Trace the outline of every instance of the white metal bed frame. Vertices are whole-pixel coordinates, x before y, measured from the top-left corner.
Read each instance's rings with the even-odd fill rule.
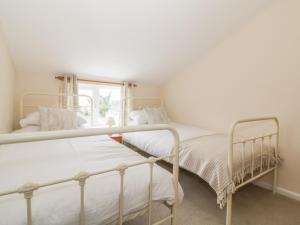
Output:
[[[251,170],[251,174],[250,178],[244,180],[243,175],[241,183],[236,186],[236,190],[270,173],[273,173],[273,194],[276,194],[277,190],[278,166],[276,161],[274,165],[270,165],[271,160],[272,148],[272,138],[275,137],[274,154],[275,160],[277,160],[279,153],[279,120],[275,117],[261,117],[259,118],[254,118],[239,120],[233,123],[230,129],[229,136],[228,166],[229,175],[232,179],[233,175],[233,162],[234,146],[242,144],[242,171],[244,171],[245,161],[244,157],[245,153],[245,147],[247,143],[251,143],[252,149]],[[235,141],[234,138],[237,126],[242,124],[254,122],[261,122],[264,121],[273,121],[276,127],[276,131],[272,133],[257,136],[248,138],[244,138],[243,140]],[[227,204],[226,221],[226,225],[232,225],[232,193],[227,194]],[[254,151],[255,143],[260,141],[260,167],[258,172],[255,171],[254,164]],[[267,168],[263,168],[263,161],[264,143],[266,138],[268,141],[268,145],[267,149],[268,155],[268,159]]]
[[[101,128],[103,129],[96,128],[80,130],[70,130],[46,132],[14,134],[0,134],[0,145],[7,144],[28,142],[59,139],[79,137],[110,134],[142,131],[167,130],[171,132],[174,138],[174,150],[171,155],[166,156],[172,158],[173,166],[172,177],[175,196],[175,200],[172,206],[170,215],[156,222],[152,222],[152,189],[153,167],[156,162],[165,158],[165,157],[158,158],[152,157],[136,163],[128,164],[121,164],[113,168],[92,173],[85,171],[83,171],[72,177],[70,177],[39,184],[29,182],[18,188],[0,193],[0,197],[15,194],[23,194],[26,201],[27,219],[27,225],[33,225],[31,208],[33,195],[36,190],[46,187],[53,186],[63,183],[75,181],[78,182],[80,189],[80,213],[79,217],[80,225],[85,225],[85,184],[88,178],[113,171],[118,171],[120,175],[119,213],[118,220],[118,224],[122,225],[124,221],[124,174],[128,168],[137,166],[143,164],[149,164],[150,168],[150,177],[148,197],[148,225],[158,225],[170,219],[172,225],[177,225],[178,186],[178,177],[179,169],[178,165],[179,143],[179,137],[177,131],[169,125],[154,125],[150,126],[142,126],[111,128]]]
[[[62,100],[64,98],[69,99],[67,98],[72,98],[76,97],[80,98],[81,97],[88,99],[88,100],[90,104],[88,107],[90,108],[91,114],[91,120],[90,122],[92,127],[93,123],[93,113],[94,103],[93,98],[87,95],[68,95],[64,94],[46,93],[30,92],[22,95],[20,101],[20,114],[19,112],[20,119],[24,117],[25,116],[24,113],[26,108],[30,108],[33,109],[38,108],[39,105],[35,105],[31,104],[32,105],[26,105],[25,102],[26,98],[31,96],[38,97],[50,97],[52,98],[57,97],[57,104],[49,106],[49,107],[53,107],[66,109],[70,109],[78,111],[81,108],[86,106],[82,106],[78,105],[77,107],[71,107],[73,108],[68,107],[61,102],[64,102],[59,100]]]
[[[278,176],[277,173],[278,172],[277,163],[270,165],[271,159],[272,138],[276,137],[274,148],[274,156],[276,160],[280,154],[278,149],[279,145],[279,120],[275,117],[262,117],[258,118],[252,118],[248,119],[238,120],[234,122],[229,130],[229,140],[228,163],[228,167],[229,175],[233,181],[233,164],[234,146],[238,145],[242,145],[242,172],[245,168],[245,157],[244,159],[245,151],[245,147],[247,143],[251,143],[252,147],[251,158],[251,173],[250,178],[246,178],[246,180],[242,174],[242,181],[236,186],[236,190],[268,174],[273,173],[273,194],[276,194],[276,189]],[[236,129],[239,125],[244,124],[255,122],[265,122],[268,121],[273,121],[276,127],[275,132],[257,136],[246,138],[238,141],[234,140]],[[227,195],[226,225],[232,225],[232,193]],[[259,171],[255,171],[254,164],[254,159],[255,155],[254,150],[255,143],[260,141],[260,166]],[[268,162],[267,168],[263,168],[263,158],[265,147],[264,143],[267,138],[268,142],[268,145],[267,149],[268,153]],[[161,102],[161,106],[163,106],[162,100],[159,98],[143,98],[136,97],[128,99],[132,100],[158,100]]]

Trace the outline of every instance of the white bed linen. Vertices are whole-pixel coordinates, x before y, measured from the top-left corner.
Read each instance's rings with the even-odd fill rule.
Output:
[[[127,133],[123,135],[124,140],[130,144],[134,145],[140,149],[145,151],[152,155],[158,156],[164,156],[170,154],[173,147],[173,136],[169,131],[165,130],[155,131],[137,132]],[[179,139],[181,143],[189,141],[200,137],[205,136],[216,134],[216,132],[196,127],[183,125],[181,124],[173,122],[169,124],[174,127],[177,131],[179,135]]]
[[[19,187],[27,182],[42,183],[73,176],[82,171],[94,172],[115,167],[121,163],[132,163],[145,159],[133,151],[105,136],[87,137],[29,143],[5,145],[0,146],[0,192],[6,191]],[[80,206],[79,197],[79,185],[73,182],[63,184],[35,191],[32,206],[33,224],[40,225],[71,225],[78,224]],[[86,225],[110,224],[118,218],[119,172],[112,172],[103,175],[89,178],[86,184],[86,196],[85,201]],[[125,174],[125,214],[128,215],[146,207],[147,201],[149,178],[149,165],[140,165],[140,166],[128,169]],[[0,225],[26,225],[26,211],[24,197],[20,195],[0,196]],[[153,182],[153,200],[166,201],[172,205],[174,198],[174,193],[171,174],[155,164]],[[183,193],[180,186],[179,198],[183,199]]]
[[[40,127],[42,131],[48,131],[61,130],[74,129],[78,128],[78,125],[77,112],[72,110],[67,109],[55,108],[41,107],[40,105],[39,109],[40,115]]]
[[[235,190],[235,185],[240,182],[243,175],[245,176],[250,173],[251,159],[251,146],[247,145],[246,147],[245,162],[245,169],[242,173],[241,161],[242,163],[241,156],[242,151],[238,151],[234,150],[234,167],[233,182],[229,175],[227,163],[228,146],[228,139],[227,135],[221,134],[211,131],[195,127],[182,125],[177,123],[171,123],[170,125],[176,128],[179,135],[180,142],[179,166],[198,175],[203,179],[213,188],[217,195],[217,202],[221,207],[225,206],[227,193],[233,193]],[[139,132],[124,134],[124,141],[150,154],[157,156],[162,156],[169,155],[173,148],[172,135],[167,131],[150,131],[148,132]],[[258,168],[260,164],[259,152],[257,144],[255,150],[257,154],[255,161],[255,168]],[[266,156],[263,161],[266,163]]]

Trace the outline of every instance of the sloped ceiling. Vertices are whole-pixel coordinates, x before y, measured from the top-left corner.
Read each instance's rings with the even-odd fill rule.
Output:
[[[17,70],[60,72],[70,72],[123,80],[133,80],[158,84],[165,82],[171,75],[175,74],[197,58],[202,55],[256,14],[273,0],[25,0],[0,0],[0,20]]]

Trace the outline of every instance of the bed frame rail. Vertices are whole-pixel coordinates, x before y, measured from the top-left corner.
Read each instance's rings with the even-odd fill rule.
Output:
[[[245,167],[245,149],[247,143],[251,143],[251,170],[250,177],[244,178],[245,173],[242,175],[242,179],[240,183],[236,186],[236,190],[249,183],[254,181],[267,174],[273,172],[273,193],[276,194],[277,178],[277,162],[271,165],[271,161],[272,153],[276,161],[278,158],[279,128],[279,120],[275,117],[264,117],[260,118],[253,118],[249,119],[239,120],[233,123],[230,129],[229,136],[228,166],[229,174],[233,181],[233,162],[234,146],[238,145],[242,145],[242,172],[244,173]],[[236,129],[238,125],[255,122],[265,122],[268,121],[273,121],[276,127],[274,132],[266,134],[248,138],[244,138],[238,142],[234,140]],[[227,194],[227,206],[226,225],[232,225],[232,194]],[[258,171],[254,165],[255,155],[255,144],[260,143],[260,165]],[[263,157],[265,156],[265,152],[267,152],[267,166],[263,166]],[[272,146],[272,139],[275,142]],[[274,149],[274,151],[271,150]]]
[[[174,138],[174,150],[171,155],[157,158],[152,157],[136,163],[130,164],[121,164],[113,168],[92,173],[85,171],[83,171],[74,176],[63,179],[51,181],[47,183],[38,184],[36,183],[28,183],[16,189],[0,193],[0,197],[15,194],[23,194],[26,202],[27,216],[27,225],[33,225],[32,212],[32,200],[34,192],[45,187],[54,186],[58,184],[77,181],[80,189],[80,213],[79,217],[80,225],[85,225],[85,186],[87,179],[94,176],[115,171],[119,172],[120,176],[119,212],[118,220],[118,224],[122,225],[124,221],[124,176],[127,169],[133,167],[144,164],[148,164],[150,169],[150,177],[148,193],[148,225],[158,225],[170,219],[172,225],[177,225],[178,186],[178,175],[179,171],[178,162],[178,155],[179,139],[177,131],[168,125],[154,125],[152,126],[137,126],[133,127],[107,128],[100,129],[94,128],[92,129],[80,130],[58,131],[21,134],[6,134],[0,135],[0,145],[7,144],[28,142],[78,137],[99,135],[119,133],[124,133],[141,131],[164,130],[169,130],[172,134]],[[152,220],[152,188],[153,170],[154,164],[158,161],[171,157],[173,161],[173,177],[172,175],[175,196],[175,200],[172,206],[170,215],[154,223]]]

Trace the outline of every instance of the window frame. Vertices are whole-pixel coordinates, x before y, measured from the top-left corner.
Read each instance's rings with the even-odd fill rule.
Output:
[[[101,86],[105,88],[113,87],[120,88],[120,99],[119,114],[118,119],[116,122],[116,126],[121,126],[123,125],[124,115],[124,106],[123,102],[124,94],[124,87],[123,83],[107,82],[102,82],[86,80],[79,80],[78,83],[78,94],[85,94],[86,96],[86,93],[80,93],[80,90],[92,90],[91,97],[93,100],[93,111],[92,116],[93,116],[92,120],[93,122],[92,127],[105,127],[108,125],[102,124],[97,124],[97,120],[99,112],[96,110],[100,108],[99,106],[100,92]]]

